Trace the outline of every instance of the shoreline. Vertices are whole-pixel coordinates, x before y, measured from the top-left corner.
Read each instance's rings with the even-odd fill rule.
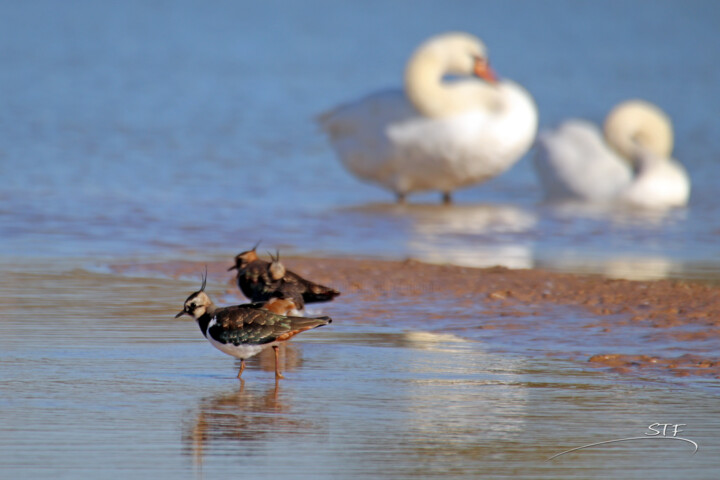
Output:
[[[720,355],[706,344],[720,344],[720,287],[695,281],[671,280],[629,280],[613,279],[598,275],[561,273],[539,269],[477,268],[430,264],[409,260],[403,261],[289,257],[282,260],[287,267],[316,282],[336,288],[343,293],[335,302],[345,299],[362,305],[367,314],[354,319],[364,321],[372,314],[379,318],[392,318],[410,305],[422,311],[422,301],[428,297],[442,299],[443,305],[453,306],[453,324],[467,323],[467,328],[504,330],[511,336],[513,331],[565,327],[561,324],[544,324],[539,319],[554,307],[569,307],[580,314],[571,327],[581,332],[590,329],[597,335],[621,335],[627,331],[640,332],[638,352],[631,354],[607,346],[601,353],[577,352],[576,356],[590,365],[623,374],[651,371],[682,377],[720,378]],[[175,278],[195,274],[205,268],[205,263],[177,261],[159,263],[112,265],[111,270],[121,273],[151,271]],[[226,270],[232,264],[228,261],[207,263],[209,277],[228,279],[225,294],[242,297],[234,284],[232,273]],[[404,320],[405,324],[420,327],[439,319],[437,314],[429,313],[425,319]],[[478,317],[493,320],[478,324]],[[353,310],[342,315],[354,317]],[[474,314],[456,313],[466,310]]]

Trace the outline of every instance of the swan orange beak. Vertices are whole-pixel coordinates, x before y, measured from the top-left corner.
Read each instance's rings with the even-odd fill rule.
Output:
[[[479,57],[475,58],[475,63],[473,72],[477,77],[481,78],[490,83],[497,83],[498,79],[495,73],[491,68],[487,60]]]

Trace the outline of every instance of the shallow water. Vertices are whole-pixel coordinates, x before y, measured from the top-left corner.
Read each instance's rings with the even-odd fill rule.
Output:
[[[347,297],[322,309],[336,319],[331,326],[301,335],[285,351],[286,380],[275,386],[270,358],[253,358],[240,385],[233,360],[208,346],[191,320],[171,318],[197,284],[157,275],[138,277],[111,273],[110,264],[166,260],[224,261],[262,239],[262,247],[299,255],[405,258],[479,266],[541,267],[630,278],[720,278],[720,211],[715,193],[720,166],[720,50],[710,47],[719,41],[720,8],[716,2],[583,2],[567,0],[517,3],[473,1],[448,2],[239,2],[45,1],[0,3],[0,269],[0,478],[214,478],[233,473],[267,477],[374,478],[712,478],[719,467],[714,419],[720,412],[716,382],[618,376],[589,368],[573,352],[592,353],[594,336],[566,336],[578,313],[563,309],[517,320],[548,327],[509,334],[465,328],[457,316],[433,323],[447,306],[438,298],[415,307],[396,305],[390,318],[362,318],[368,306]],[[475,32],[487,42],[496,71],[525,85],[539,104],[541,127],[551,127],[570,115],[599,121],[614,103],[636,95],[656,102],[672,116],[676,127],[676,157],[686,165],[694,182],[690,208],[663,215],[543,206],[528,155],[510,171],[489,183],[458,192],[454,207],[436,205],[438,195],[412,196],[410,205],[396,206],[387,192],[360,183],[342,169],[312,119],[322,111],[377,89],[398,85],[406,56],[425,37],[451,28]],[[563,450],[605,440],[645,435],[651,423],[686,423],[684,435],[701,445],[697,455],[683,442],[649,440],[614,444],[547,459]],[[619,350],[644,341],[640,331],[623,338],[602,337]],[[226,288],[215,278],[214,292]]]
[[[392,323],[392,319],[343,320],[364,307],[349,298],[320,308],[335,318],[335,323],[299,336],[283,349],[282,366],[286,379],[275,385],[272,354],[251,358],[241,383],[235,378],[238,362],[208,346],[193,321],[173,318],[185,294],[197,287],[194,282],[157,278],[120,276],[86,270],[5,265],[0,288],[0,347],[3,396],[0,400],[0,464],[4,478],[128,478],[218,478],[232,471],[241,476],[309,478],[579,478],[711,478],[718,467],[718,441],[713,420],[720,412],[716,386],[617,376],[589,369],[580,362],[549,357],[537,347],[544,342],[518,338],[512,347],[447,326],[442,332],[429,330],[424,321]],[[688,442],[646,439],[589,448],[548,460],[553,455],[594,442],[646,435],[653,423],[685,424],[680,435],[700,445],[696,455]],[[227,287],[211,277],[207,291],[218,292]]]

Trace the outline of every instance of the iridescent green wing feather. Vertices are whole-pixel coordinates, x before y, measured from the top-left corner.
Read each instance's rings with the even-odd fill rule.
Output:
[[[217,323],[209,328],[208,333],[214,338],[222,343],[243,344],[263,344],[273,342],[282,334],[287,332],[290,328],[290,323],[287,318],[262,309],[248,308],[231,308],[218,313],[217,317]]]
[[[272,313],[267,310],[243,307],[232,307],[216,314],[217,323],[208,329],[208,333],[211,337],[223,343],[242,344],[264,344],[272,342],[282,335],[294,331],[314,328],[332,322],[329,317],[308,318],[304,317],[289,317]]]

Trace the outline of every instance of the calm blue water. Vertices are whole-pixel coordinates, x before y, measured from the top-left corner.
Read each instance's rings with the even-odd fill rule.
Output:
[[[282,369],[287,379],[274,383],[272,351],[250,358],[241,383],[236,378],[238,362],[209,346],[193,320],[172,318],[197,281],[91,272],[56,262],[50,265],[3,264],[0,291],[0,479],[46,479],[145,478],[162,479],[286,478],[329,479],[513,479],[582,480],[594,478],[710,480],[720,467],[717,427],[720,410],[717,381],[616,375],[568,358],[561,350],[572,352],[588,343],[603,351],[603,341],[614,339],[582,327],[585,322],[555,308],[543,315],[512,319],[534,326],[507,331],[477,329],[478,322],[500,324],[504,318],[462,311],[456,320],[430,318],[438,309],[458,313],[454,300],[431,294],[425,306],[409,296],[370,306],[351,293],[318,308],[335,318],[333,324],[298,336],[282,348]],[[700,445],[696,455],[685,442],[645,440],[589,448],[548,461],[548,457],[591,443],[645,435],[653,423],[684,424],[682,436]],[[228,286],[220,262],[211,269],[207,290],[217,298]],[[558,343],[559,352],[543,351],[562,328],[571,333]],[[611,352],[638,337],[631,331]],[[367,309],[385,312],[367,319]]]
[[[304,254],[341,254],[420,259],[476,265],[542,266],[624,275],[614,264],[641,276],[715,276],[720,269],[720,211],[715,193],[720,171],[720,124],[714,120],[720,106],[719,6],[714,2],[525,2],[511,6],[501,2],[282,2],[32,2],[0,3],[0,255],[15,257],[125,257],[228,256],[262,238],[266,246]],[[688,167],[694,184],[690,208],[661,218],[561,212],[538,205],[540,194],[528,156],[502,177],[456,194],[457,208],[436,209],[437,195],[416,196],[408,209],[396,209],[388,192],[358,182],[341,168],[312,118],[340,103],[380,88],[398,85],[406,57],[426,36],[450,29],[467,30],[485,39],[496,71],[525,85],[537,100],[544,128],[573,115],[600,121],[615,102],[638,96],[657,103],[673,117],[677,132],[676,156]]]

